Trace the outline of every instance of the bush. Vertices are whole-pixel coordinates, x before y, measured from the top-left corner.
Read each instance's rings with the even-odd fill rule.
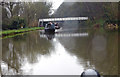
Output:
[[[2,26],[3,31],[4,30],[13,29],[25,28],[26,27],[26,23],[25,19],[21,17],[16,16],[14,17],[10,18],[12,19],[7,19],[3,21]]]
[[[120,20],[106,20],[105,23],[112,24],[119,24]]]
[[[16,16],[17,17],[13,17],[11,20],[11,25],[10,29],[14,29],[25,28],[26,26],[26,22],[24,18]]]
[[[6,19],[2,21],[2,30],[6,30],[10,28],[10,20],[8,19]]]

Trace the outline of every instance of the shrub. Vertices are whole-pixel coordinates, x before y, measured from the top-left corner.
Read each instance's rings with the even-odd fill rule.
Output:
[[[18,29],[22,27],[23,28],[27,27],[26,26],[26,22],[24,18],[16,16],[12,17],[11,19],[7,19],[2,22],[2,28],[3,30],[14,29]]]
[[[6,19],[2,21],[2,30],[6,30],[10,28],[10,20],[8,19]]]
[[[27,27],[26,26],[26,22],[25,19],[21,17],[16,16],[12,18],[11,21],[11,25],[10,29],[18,29],[22,27],[23,28]]]

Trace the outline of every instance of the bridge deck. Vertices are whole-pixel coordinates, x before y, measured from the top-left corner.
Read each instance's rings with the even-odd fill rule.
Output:
[[[40,22],[42,21],[43,22],[47,21],[45,22],[50,21],[61,21],[74,20],[88,20],[88,17],[67,17],[65,18],[49,18],[43,19],[39,19],[39,23]]]
[[[88,20],[88,17],[68,17],[64,18],[49,18],[43,19],[39,19],[38,26],[42,25],[43,26],[44,26],[44,22],[57,21],[62,21],[75,20]]]

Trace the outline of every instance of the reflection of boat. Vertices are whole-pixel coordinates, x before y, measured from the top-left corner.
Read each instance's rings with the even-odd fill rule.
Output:
[[[49,32],[51,33],[45,33],[46,37],[47,35],[48,40],[52,40],[55,36],[55,33],[53,32]]]

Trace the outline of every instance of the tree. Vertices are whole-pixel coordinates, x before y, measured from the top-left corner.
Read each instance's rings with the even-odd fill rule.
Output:
[[[7,21],[12,22],[11,19],[17,16],[24,18],[27,23],[27,26],[34,26],[31,24],[39,22],[38,21],[38,19],[43,18],[48,18],[49,17],[50,9],[52,6],[52,4],[51,3],[41,2],[2,2],[1,5],[3,8],[3,13],[2,11],[3,18],[3,22],[5,22],[5,26],[4,24],[5,27]],[[9,14],[10,17],[8,17]],[[37,24],[36,25],[37,27]]]
[[[117,20],[118,18],[118,3],[117,2],[115,3],[116,2],[112,2],[108,4],[105,4],[103,7],[105,12],[104,13],[109,20]]]
[[[2,7],[6,9],[6,10],[9,14],[9,18],[11,18],[13,15],[13,11],[16,5],[20,3],[21,2],[11,2],[7,1],[9,2],[1,2],[0,4]]]

